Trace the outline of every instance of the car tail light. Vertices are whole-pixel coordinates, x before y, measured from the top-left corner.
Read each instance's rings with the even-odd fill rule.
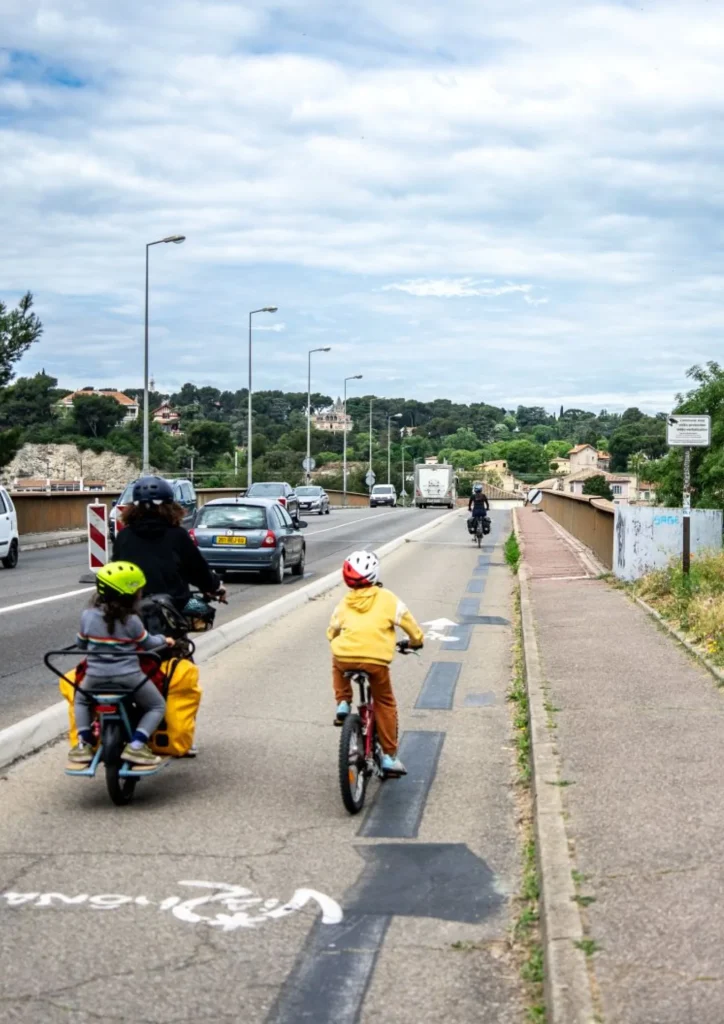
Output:
[[[192,540],[194,544],[198,547],[198,539],[195,531],[193,528],[188,531],[190,539]]]
[[[262,543],[261,547],[276,547],[277,541],[276,536],[274,532],[269,530],[266,534]]]
[[[281,497],[279,498],[278,499],[279,503],[285,506],[286,506],[287,500],[285,497]]]

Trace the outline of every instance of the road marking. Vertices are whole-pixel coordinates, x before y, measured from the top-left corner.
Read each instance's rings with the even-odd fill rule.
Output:
[[[433,662],[429,669],[414,707],[421,709],[435,709],[448,710],[453,708],[454,695],[461,669],[461,662]]]
[[[372,838],[416,838],[431,787],[435,778],[439,758],[446,734],[441,731],[406,731],[402,736],[399,751],[400,757],[407,769],[407,775],[398,780],[386,783],[381,789],[369,815],[358,832],[359,837]]]
[[[68,592],[58,595],[37,599],[6,607],[0,609],[0,615],[6,613],[20,610],[76,596],[94,591],[95,587],[84,588]]]
[[[310,538],[318,536],[324,533],[343,528],[347,528],[351,526],[363,525],[377,518],[388,517],[391,515],[396,515],[399,513],[393,512],[389,512],[367,517],[360,522],[339,524],[335,526],[315,531],[309,534]]]

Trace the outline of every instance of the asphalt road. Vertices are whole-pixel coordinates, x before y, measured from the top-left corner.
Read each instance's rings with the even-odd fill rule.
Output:
[[[203,667],[204,696],[199,722],[200,757],[171,764],[155,778],[140,781],[132,806],[113,808],[102,781],[64,776],[65,745],[56,745],[8,770],[0,786],[0,1024],[95,1024],[100,1021],[142,1024],[354,1024],[474,1024],[520,1024],[525,1015],[517,964],[510,947],[519,874],[511,719],[506,697],[511,671],[513,582],[500,549],[509,525],[509,514],[500,515],[493,540],[480,551],[465,537],[464,513],[384,559],[386,584],[405,600],[422,623],[449,618],[448,639],[429,635],[421,658],[397,659],[393,672],[401,716],[401,752],[410,774],[397,782],[372,783],[365,812],[354,819],[341,806],[338,779],[339,730],[334,729],[328,646],[323,633],[342,587],[222,653]]]
[[[64,648],[73,642],[83,609],[89,600],[93,588],[77,582],[87,567],[87,553],[84,544],[66,547],[24,553],[16,570],[0,572],[0,729],[42,709],[58,699],[57,682],[43,666],[42,657],[47,650]],[[435,511],[409,509],[332,511],[329,516],[307,518],[308,526],[304,532],[307,543],[307,563],[304,581],[287,574],[283,587],[293,587],[338,568],[345,554],[356,547],[380,545],[441,514]],[[252,610],[280,596],[281,588],[251,575],[235,575],[228,580],[228,606],[217,607],[217,622],[223,622]]]

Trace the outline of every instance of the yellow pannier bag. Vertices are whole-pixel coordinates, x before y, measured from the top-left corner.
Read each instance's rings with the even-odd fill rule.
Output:
[[[163,690],[166,701],[166,712],[159,728],[150,739],[150,747],[158,754],[177,757],[184,756],[193,744],[196,719],[202,695],[198,667],[187,659],[171,659],[160,666],[165,678]],[[65,672],[67,680],[63,679],[59,681],[60,692],[69,703],[69,740],[73,747],[78,742],[73,703],[74,699],[76,670]]]

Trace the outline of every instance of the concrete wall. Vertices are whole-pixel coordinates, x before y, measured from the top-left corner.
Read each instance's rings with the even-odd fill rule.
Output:
[[[618,578],[634,581],[653,569],[665,567],[671,559],[682,555],[683,518],[682,509],[671,508],[618,505],[615,510],[614,551],[613,569]],[[722,510],[694,509],[691,514],[691,552],[709,549],[720,549],[722,545]]]
[[[606,500],[587,496],[580,496],[564,492],[543,491],[542,509],[569,533],[593,551],[600,562],[608,568],[613,568],[614,505]]]

